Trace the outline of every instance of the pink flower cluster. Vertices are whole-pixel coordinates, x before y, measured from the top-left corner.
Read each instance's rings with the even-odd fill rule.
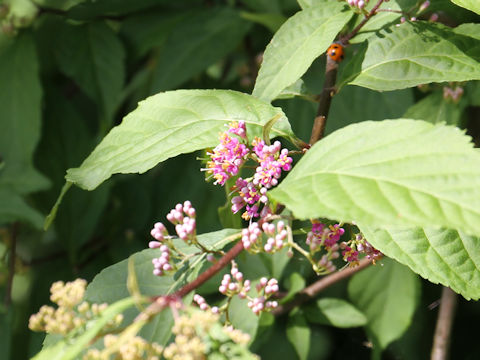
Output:
[[[174,265],[173,267],[170,263],[170,250],[167,245],[162,245],[158,248],[160,248],[161,253],[160,257],[152,259],[152,263],[154,266],[153,274],[157,276],[161,276],[165,274],[167,272],[174,270]]]
[[[369,0],[347,0],[347,2],[350,6],[355,7],[359,8],[357,9],[362,9],[368,4]]]
[[[199,294],[195,294],[193,299],[198,305],[201,310],[205,311],[210,310],[212,313],[217,314],[220,312],[220,309],[216,306],[211,307],[207,304],[205,299],[201,296]]]
[[[262,228],[265,234],[267,234],[269,237],[264,247],[265,252],[269,253],[273,253],[283,248],[285,244],[285,240],[288,234],[287,230],[285,229],[285,225],[283,221],[278,221],[276,225],[266,222],[262,223]]]
[[[150,233],[155,240],[149,242],[149,248],[154,249],[160,249],[161,253],[160,257],[152,259],[154,267],[153,273],[158,276],[164,275],[167,272],[175,270],[175,266],[171,264],[171,252],[170,247],[174,248],[171,242],[172,236],[170,236],[164,224],[160,222],[156,222]],[[196,219],[195,221],[196,212],[190,201],[186,201],[182,204],[177,204],[174,209],[171,210],[167,216],[167,220],[175,225],[175,230],[179,238],[190,244],[196,241]]]
[[[230,297],[238,294],[239,297],[243,299],[247,297],[247,294],[250,290],[251,283],[249,279],[244,281],[243,275],[238,269],[237,265],[233,262],[230,274],[225,274],[222,280],[219,288],[219,292],[225,295]]]
[[[211,161],[208,162],[206,171],[213,174],[215,180],[214,184],[224,185],[229,178],[238,174],[240,168],[246,160],[249,153],[249,150],[245,143],[247,141],[246,134],[246,129],[244,121],[230,123],[228,131],[220,135],[220,144],[215,147],[211,153],[206,153],[211,157]],[[230,136],[230,133],[240,136],[240,139]]]
[[[270,279],[264,277],[260,279],[260,282],[256,285],[256,289],[259,294],[259,296],[250,300],[247,305],[255,313],[253,314],[259,315],[263,311],[268,311],[273,309],[278,306],[278,302],[268,300],[270,297],[279,291],[278,281],[274,278]]]
[[[364,253],[368,259],[372,260],[373,264],[383,256],[383,255],[380,251],[374,248],[361,234],[357,234],[354,240],[348,242],[343,242],[340,244],[340,248],[343,249],[342,254],[344,260],[350,263],[350,265],[357,265],[359,260],[359,254]]]
[[[288,234],[283,221],[279,221],[276,225],[272,223],[266,222],[262,223],[262,228],[260,228],[257,222],[253,222],[246,228],[242,229],[242,240],[244,248],[252,253],[256,253],[264,251],[268,253],[273,253],[282,249],[285,245],[285,240]],[[268,236],[269,236],[265,244],[263,244],[262,237],[262,230]]]
[[[310,250],[314,252],[321,249],[323,245],[327,250],[332,251],[338,250],[338,247],[337,243],[345,231],[339,224],[332,225],[327,227],[325,224],[318,222],[314,222],[312,225],[312,231],[307,234],[306,243],[310,246]]]
[[[283,171],[290,171],[292,167],[292,158],[288,156],[288,149],[281,149],[281,142],[275,141],[273,145],[266,145],[264,141],[256,137],[252,142],[254,157],[259,164],[252,179],[247,179],[238,178],[233,191],[239,194],[232,198],[232,212],[236,213],[244,207],[246,207],[246,211],[241,216],[247,220],[256,217],[262,217],[267,215],[268,208],[264,207],[259,214],[260,205],[268,203],[267,191],[272,187],[277,185]]]
[[[248,148],[248,139],[246,135],[246,127],[244,121],[230,123],[227,131],[220,135],[220,144],[211,152],[207,153],[211,159],[207,164],[207,169],[202,169],[212,174],[216,184],[224,185],[228,179],[239,174],[240,169],[249,157],[259,164],[252,178],[245,179],[238,177],[232,192],[237,194],[232,199],[232,212],[236,213],[245,207],[247,209],[241,216],[247,220],[253,218],[267,215],[269,210],[265,205],[260,212],[261,205],[269,202],[266,194],[268,189],[277,185],[283,171],[289,171],[292,167],[292,158],[288,156],[288,149],[281,149],[281,144],[278,140],[272,145],[268,145],[262,140],[256,137],[252,142],[252,148]]]

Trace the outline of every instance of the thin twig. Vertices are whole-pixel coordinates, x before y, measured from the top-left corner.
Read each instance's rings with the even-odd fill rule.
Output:
[[[434,335],[431,356],[431,360],[443,360],[447,359],[449,347],[451,330],[457,301],[457,295],[449,288],[443,287],[438,317]]]
[[[7,282],[6,286],[5,303],[5,307],[9,307],[11,303],[11,296],[15,272],[16,254],[16,245],[19,227],[19,223],[15,222],[12,226],[10,241],[10,248],[9,263],[8,267],[9,267]]]
[[[369,13],[365,14],[365,16],[363,20],[356,26],[352,32],[342,37],[341,38],[340,40],[342,44],[347,45],[350,39],[354,37],[360,30],[368,21],[370,18],[376,14],[378,9],[384,1],[385,0],[378,0],[377,4],[373,7]]]
[[[351,276],[369,266],[373,262],[369,259],[365,258],[360,261],[358,266],[354,267],[350,267],[322,278],[304,289],[297,294],[292,301],[278,306],[272,313],[277,316],[282,314],[316,297],[316,295],[330,286],[342,280]]]

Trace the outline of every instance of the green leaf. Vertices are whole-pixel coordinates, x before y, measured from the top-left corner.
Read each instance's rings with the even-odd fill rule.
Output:
[[[466,104],[463,100],[460,103],[456,104],[451,101],[446,101],[443,97],[442,92],[438,91],[427,96],[409,108],[407,110],[404,115],[405,118],[424,120],[433,123],[445,123],[451,125],[458,125],[462,114]]]
[[[347,83],[369,88],[375,90],[395,90],[432,82],[461,81],[480,79],[480,69],[478,65],[480,58],[480,42],[470,37],[458,34],[452,30],[442,25],[434,23],[414,22],[412,23],[405,23],[398,27],[394,26],[379,31],[378,36],[368,37],[368,47],[357,53],[343,71],[340,87]]]
[[[277,31],[286,20],[286,17],[280,14],[276,13],[254,13],[242,11],[241,13],[241,17],[247,20],[263,25],[267,28],[273,33]]]
[[[0,187],[8,188],[20,194],[24,194],[44,189],[49,185],[48,180],[34,168],[32,158],[40,136],[41,124],[41,101],[42,93],[39,75],[39,67],[35,45],[30,33],[24,32],[14,39],[8,38],[1,32],[0,37],[0,76],[2,89],[0,91],[0,151],[1,157],[0,161],[4,165],[0,170]],[[7,207],[8,202],[3,207]]]
[[[306,360],[310,349],[310,335],[311,331],[303,314],[297,311],[298,312],[290,313],[287,324],[286,334],[289,341],[294,348],[300,360]]]
[[[35,356],[32,360],[72,360],[77,358],[85,349],[90,343],[93,338],[102,330],[104,326],[116,316],[124,311],[128,308],[133,306],[135,302],[133,298],[126,298],[116,302],[105,309],[100,318],[91,325],[86,332],[76,338],[67,340],[63,340],[51,346],[45,348]]]
[[[88,20],[102,16],[115,16],[127,14],[137,11],[144,10],[160,4],[165,4],[167,0],[138,0],[134,1],[128,0],[86,0],[70,9],[67,13],[69,17],[81,20]]]
[[[353,12],[349,11],[342,11],[344,4],[330,1],[325,1],[299,12],[285,22],[274,36],[265,51],[262,64],[253,91],[253,95],[266,101],[272,101],[284,89],[295,82],[304,74],[315,59],[326,51],[339,32],[352,16]]]
[[[471,234],[480,234],[480,153],[474,149],[469,137],[464,135],[458,128],[442,125],[434,125],[423,121],[399,119],[376,122],[369,121],[351,125],[337,131],[323,139],[312,147],[277,188],[269,192],[271,197],[287,206],[298,218],[305,219],[325,217],[346,222],[356,221],[365,225],[380,227],[394,225],[420,226],[427,225],[460,229]]]
[[[381,263],[366,269],[356,275],[350,280],[348,288],[349,298],[366,316],[368,320],[367,328],[369,336],[374,344],[384,349],[393,341],[399,338],[409,327],[416,307],[420,289],[420,283],[418,277],[406,267],[392,260],[384,259]]]
[[[65,11],[76,5],[85,1],[87,0],[33,0],[34,3],[44,8],[49,8],[61,10]]]
[[[309,322],[326,325],[330,325],[341,328],[345,328],[362,326],[367,323],[367,319],[364,314],[352,305],[344,300],[333,298],[322,298],[315,303],[304,308],[305,317]]]
[[[25,202],[21,196],[13,192],[6,189],[0,189],[0,224],[10,223],[18,220],[28,222],[38,229],[41,229],[44,221],[44,216]]]
[[[150,296],[171,294],[187,281],[190,281],[189,276],[196,266],[199,270],[206,261],[205,254],[193,256],[186,263],[186,268],[190,267],[189,271],[173,276],[164,276],[158,277],[153,274],[153,270],[152,259],[159,256],[161,250],[155,249],[146,249],[132,255],[135,271],[137,278],[140,291],[142,295]],[[125,260],[106,268],[100,272],[88,286],[86,294],[86,300],[91,302],[100,303],[106,302],[111,303],[125,297],[129,296],[127,287],[128,267],[128,259]],[[222,249],[225,245],[234,240],[231,235],[236,234],[239,230],[229,229],[225,229],[220,231],[199,235],[198,240],[204,247],[210,250],[217,250]],[[198,248],[191,246],[187,246],[182,240],[175,240],[175,245],[178,249],[187,254],[191,254],[199,252]]]
[[[138,108],[125,117],[122,124],[114,128],[110,132],[83,163],[80,168],[69,169],[66,178],[84,189],[92,190],[115,173],[143,173],[168,158],[212,146],[218,143],[218,134],[225,130],[225,124],[234,120],[244,120],[247,124],[249,137],[261,136],[263,125],[276,115],[283,114],[281,110],[245,94],[224,90],[180,90],[158,94],[148,98],[140,103]],[[271,136],[292,136],[291,130],[286,118],[282,117],[280,121],[276,123]]]
[[[477,1],[479,0],[450,0],[457,5],[472,11],[480,15],[480,3]]]
[[[152,296],[171,294],[181,286],[197,277],[199,272],[206,263],[206,254],[192,256],[174,276],[164,276],[160,277],[153,275],[152,259],[159,256],[159,250],[146,249],[131,256],[141,295]],[[88,286],[85,297],[87,301],[94,303],[111,303],[130,295],[127,288],[128,268],[128,258],[118,263],[106,268],[99,273]],[[170,339],[173,322],[171,312],[163,311],[141,330],[141,335],[148,340],[154,340],[163,345]],[[239,230],[225,229],[220,231],[199,235],[197,240],[208,250],[219,250],[235,239],[232,235],[237,234]],[[186,254],[199,253],[199,248],[188,246],[182,241],[177,239],[173,241],[179,250]],[[124,314],[126,323],[138,315],[138,311],[133,308]]]
[[[119,104],[124,83],[125,71],[124,61],[125,53],[122,44],[113,30],[102,22],[93,22],[83,25],[71,25],[63,24],[59,30],[55,52],[58,64],[62,72],[73,79],[86,94],[100,106],[100,112],[104,131],[109,128],[114,114]]]
[[[125,37],[132,51],[128,53],[136,58],[140,58],[153,48],[160,48],[165,42],[171,32],[175,30],[176,24],[186,19],[190,12],[167,12],[163,10],[154,12],[142,13],[138,15],[130,16],[123,22],[120,31],[121,35]]]
[[[345,86],[338,94],[333,97],[325,131],[328,134],[353,123],[369,120],[377,120],[392,119],[402,117],[407,109],[414,104],[413,93],[412,89],[407,89],[385,92],[380,92],[356,86]],[[362,99],[359,101],[352,101],[352,99]]]
[[[462,294],[465,298],[478,300],[480,296],[480,238],[469,236],[459,231],[448,229],[418,228],[406,228],[388,227],[377,229],[362,225],[358,225],[362,232],[370,243],[387,255],[408,266],[415,272],[432,282],[439,283],[451,288],[458,293]]]
[[[249,22],[240,17],[240,13],[230,8],[221,8],[194,13],[178,23],[162,48],[152,80],[152,93],[173,89],[196,75],[228,54],[235,49],[251,26]]]
[[[288,291],[288,293],[281,299],[281,303],[283,304],[289,302],[295,295],[297,293],[305,287],[305,280],[303,276],[299,273],[298,272],[294,272],[289,276],[287,285]]]
[[[453,29],[454,32],[458,34],[465,35],[473,38],[477,40],[480,40],[480,24],[470,23],[466,23],[460,25]]]

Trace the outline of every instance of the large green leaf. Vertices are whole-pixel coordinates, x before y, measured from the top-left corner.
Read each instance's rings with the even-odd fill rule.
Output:
[[[191,281],[191,275],[195,267],[198,270],[206,263],[205,254],[197,255],[193,256],[185,263],[183,271],[175,276],[164,276],[158,277],[153,274],[153,270],[152,259],[160,255],[160,250],[156,249],[146,249],[131,256],[133,262],[138,283],[141,294],[146,296],[163,295],[169,294],[176,290],[187,281]],[[91,302],[101,303],[105,302],[110,303],[129,296],[127,287],[128,265],[128,260],[126,259],[101,271],[88,286],[86,294],[86,299]],[[219,250],[233,240],[230,236],[240,231],[233,229],[225,229],[220,231],[199,235],[198,240],[206,249],[213,250]],[[175,240],[175,244],[184,254],[192,254],[200,252],[198,248],[191,246],[186,246],[184,242],[180,240]]]
[[[256,82],[253,95],[266,101],[271,101],[284,89],[299,79],[307,70],[314,60],[326,50],[339,32],[352,16],[353,12],[344,10],[344,4],[332,1],[322,1],[322,2],[299,12],[285,22],[274,36],[265,51],[262,64]]]
[[[131,256],[139,290],[142,295],[151,296],[170,294],[187,282],[197,277],[200,270],[207,263],[205,254],[192,256],[174,276],[164,276],[160,277],[153,275],[152,259],[160,255],[160,250],[146,249]],[[128,260],[124,260],[101,271],[88,286],[85,300],[96,303],[111,303],[129,296],[127,285],[128,269]],[[164,311],[143,328],[141,332],[142,336],[148,340],[154,340],[164,345],[172,335],[170,331],[173,321],[170,313]],[[199,235],[198,240],[204,247],[210,250],[219,250],[235,239],[230,235],[237,234],[239,230],[225,229],[220,231]],[[182,240],[175,240],[175,244],[184,254],[193,254],[199,252],[198,248],[186,246]],[[125,319],[131,320],[139,313],[134,308],[125,314]]]
[[[369,335],[374,345],[384,349],[388,344],[397,339],[407,330],[411,322],[419,296],[420,284],[418,277],[406,267],[392,260],[386,259],[379,265],[373,266],[355,275],[351,280],[348,287],[349,298],[366,316],[368,321],[367,328]]]
[[[442,125],[434,125],[423,121],[399,119],[376,122],[368,121],[348,126],[331,134],[313,146],[278,187],[269,193],[273,198],[286,205],[298,217],[304,219],[323,217],[349,222],[356,221],[370,226],[413,225],[421,226],[427,224],[464,230],[468,233],[480,235],[480,154],[470,141],[458,128]]]
[[[367,319],[364,314],[347,301],[341,299],[331,298],[322,298],[315,303],[307,306],[304,310],[307,320],[312,323],[330,325],[341,328],[345,328],[362,326],[367,323]]]
[[[132,13],[133,12],[143,10],[166,3],[166,0],[138,0],[134,1],[128,0],[86,0],[69,9],[68,16],[76,19],[85,20],[99,17],[103,15],[108,16],[114,16]]]
[[[4,162],[0,171],[0,187],[7,187],[16,192],[23,194],[43,189],[49,185],[46,178],[34,169],[32,157],[40,137],[41,123],[41,98],[42,94],[39,76],[39,68],[36,50],[30,33],[23,33],[15,38],[9,38],[2,33],[0,37],[0,77],[1,81],[0,100],[0,163]]]
[[[103,131],[108,129],[119,102],[124,82],[125,72],[124,61],[125,55],[123,46],[113,30],[102,22],[93,22],[85,25],[69,25],[63,24],[56,40],[55,54],[61,71],[73,79],[86,94],[100,106],[100,111],[103,122]]]
[[[457,5],[472,11],[480,15],[480,3],[477,1],[479,0],[450,0]]]
[[[400,89],[433,82],[456,81],[462,81],[480,79],[480,41],[468,36],[457,34],[452,30],[442,25],[434,23],[416,22],[412,23],[405,23],[398,27],[394,26],[381,30],[377,36],[368,37],[368,46],[359,51],[347,66],[342,74],[341,86],[348,83],[377,90],[389,90]]]
[[[438,91],[427,96],[409,108],[407,110],[403,116],[406,118],[416,119],[420,119],[434,123],[444,123],[452,125],[458,125],[460,121],[466,102],[462,100],[460,103],[456,104],[451,101],[448,101],[443,98],[442,92]]]
[[[213,10],[208,10],[191,14],[177,24],[166,41],[162,48],[153,77],[151,92],[155,93],[161,91],[173,89],[225,56],[235,49],[249,29],[251,24],[240,17],[240,13],[229,8],[221,8]]]
[[[292,346],[294,347],[299,359],[302,360],[306,360],[310,349],[311,334],[311,330],[307,322],[305,317],[302,313],[297,311],[290,314],[288,320],[286,332],[287,337]]]
[[[13,222],[18,220],[28,222],[37,228],[41,230],[44,219],[43,215],[26,203],[22,197],[14,192],[6,189],[0,189],[0,225],[7,223]]]
[[[448,229],[416,228],[406,228],[386,227],[382,229],[377,229],[366,226],[359,225],[361,230],[370,243],[387,255],[410,267],[415,272],[435,283],[440,283],[451,288],[468,299],[480,299],[480,238],[469,236],[459,231]]]
[[[138,108],[124,118],[122,124],[112,129],[109,133],[79,168],[68,170],[66,178],[84,189],[92,190],[115,173],[143,173],[162,161],[182,153],[186,153],[216,145],[219,133],[225,130],[225,124],[234,120],[243,120],[247,123],[249,137],[261,136],[263,125],[277,115],[283,116],[274,126],[271,136],[291,136],[291,129],[281,110],[251,96],[233,91],[213,90],[180,90],[158,94],[148,98],[140,103]]]

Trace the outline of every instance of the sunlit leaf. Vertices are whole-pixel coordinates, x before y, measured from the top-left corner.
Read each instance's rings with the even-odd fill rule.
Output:
[[[323,217],[348,222],[356,222],[378,227],[393,225],[422,226],[427,223],[433,226],[461,229],[471,234],[480,234],[480,154],[470,141],[458,128],[442,125],[434,125],[423,121],[398,119],[378,122],[364,122],[348,126],[331,134],[313,146],[278,187],[269,192],[271,197],[287,206],[298,217],[304,219]]]

